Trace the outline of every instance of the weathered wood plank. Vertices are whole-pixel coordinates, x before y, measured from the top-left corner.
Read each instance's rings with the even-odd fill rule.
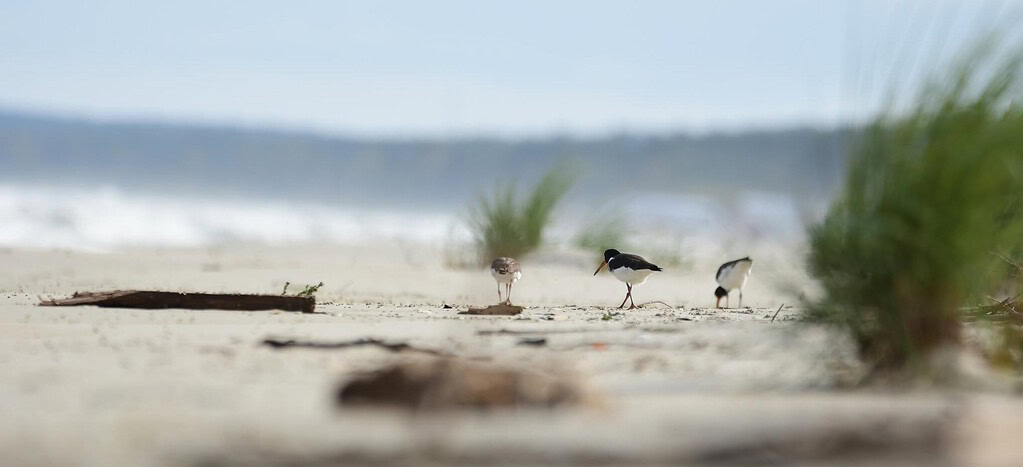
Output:
[[[239,294],[221,294],[128,290],[121,291],[91,292],[77,292],[70,298],[41,301],[40,306],[80,306],[89,305],[101,307],[147,309],[209,309],[247,311],[276,310],[311,313],[315,310],[315,297]]]

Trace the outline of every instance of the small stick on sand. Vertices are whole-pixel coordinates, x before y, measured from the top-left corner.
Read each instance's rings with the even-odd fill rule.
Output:
[[[517,330],[510,329],[480,330],[475,334],[481,336],[496,335],[536,335],[582,333],[607,332],[614,332],[618,329],[596,328],[589,329],[585,328],[579,329],[539,329],[531,330],[527,329]]]
[[[783,302],[776,311],[776,312],[772,317],[771,322],[774,322],[775,319],[781,310],[785,305]]]
[[[433,349],[415,347],[404,342],[392,343],[372,338],[361,339],[350,341],[320,342],[314,341],[304,341],[293,339],[268,337],[263,340],[262,344],[276,349],[285,348],[333,349],[341,349],[366,346],[378,347],[393,352],[416,352],[445,357],[451,354]]]
[[[671,309],[675,308],[670,305],[669,305],[662,301],[648,301],[650,302],[646,302],[636,306],[638,307],[636,308],[641,308],[647,305],[652,304],[660,304],[665,306]]]

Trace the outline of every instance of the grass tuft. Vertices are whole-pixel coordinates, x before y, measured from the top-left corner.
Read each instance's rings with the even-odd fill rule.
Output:
[[[307,285],[300,291],[295,294],[295,296],[300,297],[310,297],[314,296],[317,291],[325,284],[322,281],[315,285]],[[289,282],[285,282],[281,295],[287,295],[288,287],[292,284]]]
[[[317,291],[325,284],[322,281],[315,285],[308,285],[301,291],[296,294],[296,296],[303,297],[310,297],[314,296]]]
[[[519,257],[535,250],[542,245],[545,232],[552,222],[555,209],[576,180],[573,173],[568,166],[556,166],[547,172],[535,186],[525,199],[519,199],[515,185],[509,184],[496,188],[490,196],[484,195],[478,196],[470,211],[470,228],[475,239],[481,264],[485,264],[497,256]]]
[[[1023,242],[1023,105],[1019,99],[1019,56],[996,62],[987,55],[964,62],[946,80],[935,80],[907,115],[879,117],[862,135],[851,154],[844,188],[822,221],[810,228],[809,268],[823,286],[825,297],[810,306],[812,316],[850,328],[864,357],[883,368],[924,362],[920,357],[939,347],[960,342],[964,306],[974,305],[1005,280],[1008,270],[993,252],[1018,253]]]

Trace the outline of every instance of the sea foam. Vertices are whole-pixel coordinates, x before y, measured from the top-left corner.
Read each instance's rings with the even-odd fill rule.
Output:
[[[0,247],[16,247],[104,251],[125,247],[168,247],[191,248],[242,243],[273,245],[312,243],[350,244],[388,240],[397,240],[433,244],[469,243],[473,240],[465,221],[469,204],[430,209],[384,206],[370,207],[318,204],[301,201],[251,198],[141,193],[113,187],[32,186],[0,183]],[[613,215],[636,244],[677,243],[677,239],[706,239],[716,244],[734,239],[798,237],[803,228],[798,210],[790,197],[751,192],[728,204],[708,197],[648,193],[627,198]],[[559,208],[559,217],[547,232],[549,242],[570,245],[595,211],[589,204]]]
[[[131,193],[114,187],[83,188],[0,185],[0,246],[104,251],[120,247],[146,246],[199,247],[230,243],[284,244],[310,242],[349,243],[375,239],[390,238],[427,242],[468,238],[468,233],[458,224],[458,215],[417,211],[350,209],[298,202],[230,199],[208,199]]]

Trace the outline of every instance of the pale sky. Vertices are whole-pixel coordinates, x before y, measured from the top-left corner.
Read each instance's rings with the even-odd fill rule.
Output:
[[[367,136],[459,136],[484,134],[514,136],[561,133],[583,135],[625,131],[640,132],[731,130],[799,125],[830,126],[874,112],[892,86],[912,88],[921,75],[947,61],[979,34],[1020,15],[1022,1],[916,0],[658,1],[188,1],[7,1],[0,3],[0,110],[21,110],[104,119],[134,119],[268,127]]]

